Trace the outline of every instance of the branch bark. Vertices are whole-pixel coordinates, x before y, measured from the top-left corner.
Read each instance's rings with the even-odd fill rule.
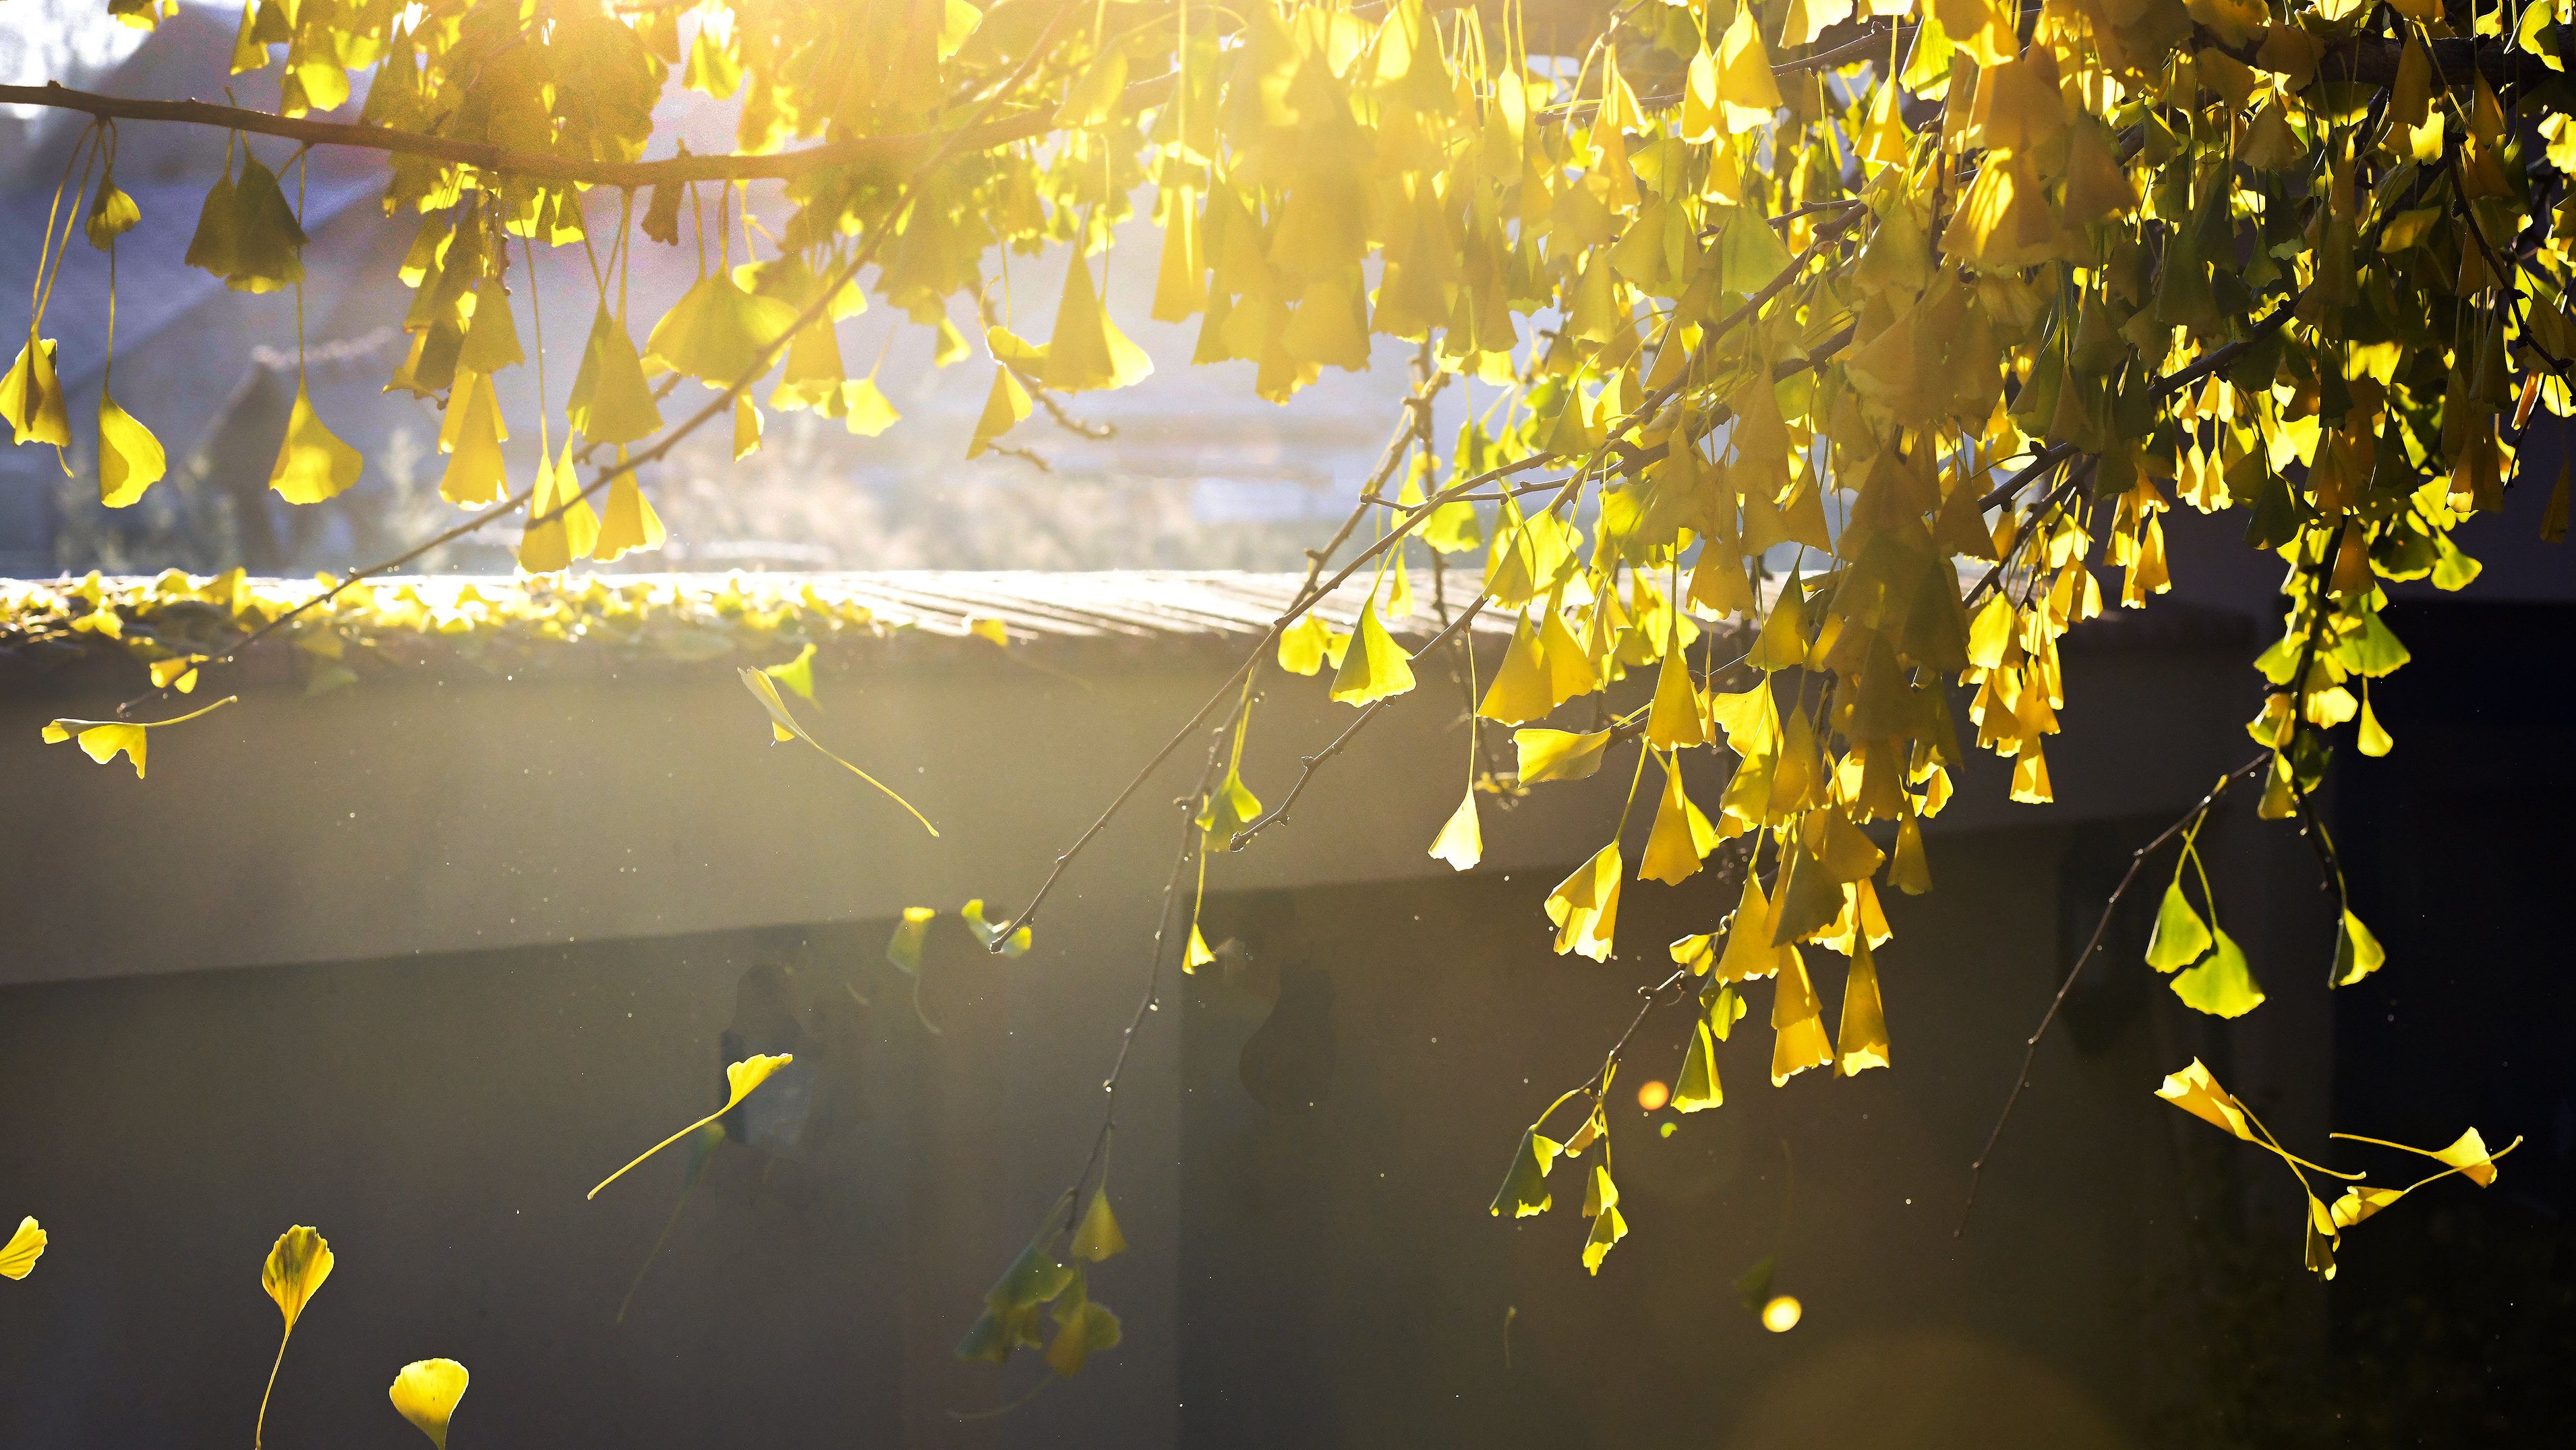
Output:
[[[253,109],[192,100],[158,100],[110,96],[49,83],[40,86],[0,85],[0,102],[82,112],[97,118],[201,125],[289,139],[310,146],[333,146],[414,156],[534,180],[637,189],[667,182],[790,179],[822,171],[850,169],[896,179],[935,153],[988,149],[1042,136],[1058,126],[1053,107],[959,130],[865,137],[768,155],[683,155],[652,161],[610,162],[513,150],[486,143],[361,123],[292,118]],[[1173,78],[1166,76],[1129,85],[1116,112],[1121,118],[1161,102],[1170,94]]]

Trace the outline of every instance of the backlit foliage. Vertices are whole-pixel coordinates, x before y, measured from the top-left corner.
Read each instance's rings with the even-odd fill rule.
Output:
[[[809,409],[869,435],[900,424],[870,378],[850,378],[832,325],[878,302],[939,333],[942,361],[990,367],[989,399],[960,454],[1006,445],[1045,396],[1144,384],[1155,367],[1103,306],[1097,259],[1141,207],[1160,231],[1151,316],[1197,326],[1190,363],[1240,361],[1255,392],[1277,403],[1400,342],[1420,358],[1415,401],[1462,377],[1500,395],[1449,447],[1413,426],[1362,499],[1357,559],[1318,561],[1366,595],[1349,634],[1292,609],[1239,679],[1231,767],[1199,790],[1191,855],[1239,847],[1270,822],[1240,771],[1254,675],[1270,664],[1372,712],[1421,683],[1385,620],[1412,612],[1409,560],[1483,557],[1473,605],[1515,621],[1475,712],[1516,747],[1516,773],[1469,761],[1462,804],[1429,849],[1462,870],[1481,856],[1477,795],[1627,772],[1626,804],[1540,904],[1557,952],[1601,963],[1662,950],[1618,936],[1622,893],[1731,880],[1647,999],[1698,1011],[1672,1105],[1718,1107],[1720,1044],[1767,980],[1770,1080],[1889,1066],[1910,991],[1882,897],[1933,886],[1922,835],[1973,750],[2007,759],[2013,801],[2048,802],[2068,630],[2169,590],[2167,512],[2230,513],[2283,579],[2282,633],[2261,659],[2259,815],[2304,823],[2340,903],[2332,846],[2307,807],[2345,725],[2366,754],[2391,749],[2367,693],[2409,657],[2380,615],[2393,580],[2462,588],[2478,573],[2454,531],[2501,506],[2535,414],[2567,415],[2576,123],[2557,45],[2565,4],[2196,0],[1608,0],[1550,24],[1565,53],[1539,55],[1517,5],[908,0],[608,6],[576,0],[250,0],[234,67],[279,70],[289,115],[338,105],[372,65],[361,117],[393,133],[386,209],[411,220],[409,352],[387,384],[441,403],[448,499],[517,522],[530,572],[654,548],[662,529],[626,460],[702,423],[730,427],[736,457],[760,447],[765,411]],[[1625,1039],[1528,1131],[1493,1210],[1523,1216],[1579,1200],[1592,1270],[1625,1234],[1605,1109]],[[1088,1220],[1055,1215],[994,1289],[962,1353],[999,1360],[1029,1346],[1066,1374],[1118,1335],[1084,1282]],[[278,141],[246,138],[196,220],[189,260],[247,292],[300,286],[302,246]],[[2202,805],[2147,954],[2190,1007],[2233,1018],[2265,998],[2192,848]],[[502,418],[491,376],[544,362],[509,305],[531,267],[586,267],[599,295],[558,413]],[[41,268],[26,342],[0,393],[18,442],[71,446]],[[739,105],[736,156],[653,161],[652,105],[671,79]],[[49,269],[82,216],[92,246],[144,224],[113,184],[113,130],[100,127],[63,194]],[[356,465],[300,391],[274,480],[292,502],[346,489]],[[103,412],[106,502],[132,503],[161,467],[144,398]],[[1065,277],[1056,314],[1018,331],[981,311],[1007,260],[1053,249]],[[652,244],[693,247],[700,280],[659,319],[629,311],[625,259]],[[2345,902],[2332,979],[2358,981],[2383,953]],[[775,236],[754,227],[736,185],[779,188],[792,211]],[[514,480],[499,447],[514,426],[542,440],[540,476]],[[744,671],[782,739],[801,734],[769,671]],[[224,639],[154,653],[183,690]],[[95,596],[62,627],[113,618]],[[2382,1205],[2362,1189],[2334,1229]],[[1186,965],[1214,961],[1193,922]],[[2563,475],[2545,528],[2564,532]]]

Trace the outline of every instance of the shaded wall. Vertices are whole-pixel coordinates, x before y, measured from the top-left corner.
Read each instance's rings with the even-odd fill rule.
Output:
[[[1558,1165],[1553,1211],[1513,1222],[1486,1213],[1521,1131],[1557,1094],[1586,1080],[1637,1008],[1636,987],[1663,974],[1661,945],[1724,910],[1701,885],[1631,885],[1622,909],[1623,952],[1608,965],[1552,956],[1524,874],[1425,889],[1357,887],[1230,899],[1211,914],[1262,966],[1231,983],[1206,970],[1194,979],[1183,1067],[1182,1444],[1190,1446],[1387,1446],[1478,1443],[2088,1447],[2160,1443],[2175,1406],[2204,1393],[2179,1340],[2193,1329],[2156,1303],[2181,1268],[2180,1116],[2151,1093],[2203,1033],[2132,951],[2097,962],[2095,975],[2135,986],[2052,1038],[1961,1238],[1964,1178],[2018,1067],[2018,1046],[2070,955],[2049,907],[2062,897],[2090,920],[2103,898],[2062,827],[1957,834],[1934,844],[1935,894],[1889,903],[1896,938],[1879,956],[1896,1068],[1841,1082],[1815,1072],[1770,1086],[1767,984],[1720,1055],[1725,1105],[1690,1117],[1640,1111],[1634,1087],[1679,1072],[1689,1008],[1665,1008],[1638,1033],[1612,1099],[1612,1150],[1631,1234],[1590,1278],[1579,1264],[1583,1160]],[[1733,1281],[1768,1254],[1807,1313],[1793,1333],[1768,1334],[1741,1303]],[[2315,1014],[2292,1011],[2226,1029],[2251,1058],[2307,1057]],[[2231,923],[2259,959],[2279,960],[2292,920],[2243,898]],[[2314,1108],[2249,1060],[2248,1091],[2302,1119]],[[2296,1264],[2295,1216],[2253,1225],[2249,1238]],[[1830,1020],[1841,998],[1841,958],[1809,953]],[[2273,1362],[2313,1360],[2313,1341],[2266,1345]]]
[[[1099,1280],[1129,1336],[1094,1372],[1001,1420],[956,1420],[1030,1385],[949,1357],[982,1292],[1071,1174],[1099,1118],[1098,1081],[1137,993],[1171,832],[1169,771],[1066,877],[1025,960],[993,963],[948,919],[934,932],[922,1023],[880,957],[894,911],[1016,898],[1233,662],[1224,646],[965,654],[935,640],[823,669],[822,738],[889,772],[945,829],[937,843],[809,752],[778,748],[726,669],[579,667],[514,678],[426,671],[307,700],[252,673],[244,702],[156,741],[149,782],[36,742],[37,724],[128,692],[123,670],[12,681],[0,722],[14,815],[0,878],[0,1210],[37,1212],[57,1238],[37,1276],[0,1299],[0,1442],[232,1444],[274,1344],[256,1263],[287,1222],[319,1223],[344,1257],[286,1371],[278,1443],[362,1443],[391,1427],[380,1388],[404,1360],[449,1353],[477,1370],[467,1414],[517,1437],[679,1446],[848,1433],[904,1445],[1445,1442],[1479,1396],[1525,1419],[1642,1436],[1676,1411],[1751,1426],[1817,1400],[1796,1376],[2026,1376],[2121,1435],[2139,1420],[2136,1257],[2159,1224],[2154,1188],[2178,1118],[2146,1094],[2191,1048],[2134,1006],[2050,1045],[1966,1247],[1943,1250],[1964,1164],[2064,959],[2065,833],[2161,823],[2239,756],[2253,688],[2235,635],[2120,624],[2075,649],[2055,811],[2003,806],[2000,773],[1978,767],[1933,835],[1942,890],[1904,918],[1886,970],[1900,1069],[1852,1084],[1762,1082],[1760,1012],[1726,1057],[1732,1102],[1665,1141],[1620,1129],[1639,1234],[1586,1282],[1565,1215],[1508,1227],[1481,1212],[1521,1123],[1597,1059],[1665,938],[1710,927],[1724,904],[1637,884],[1612,967],[1546,956],[1537,902],[1617,809],[1611,773],[1487,817],[1488,866],[1461,880],[1421,852],[1456,800],[1462,741],[1438,671],[1303,799],[1295,824],[1215,866],[1211,926],[1330,990],[1222,1022],[1168,992],[1131,1061],[1114,1181],[1133,1250]],[[689,1202],[623,1327],[614,1308],[680,1192],[678,1152],[585,1205],[597,1177],[711,1104],[744,973],[776,957],[861,993],[865,1118],[794,1163],[721,1165]],[[2322,1121],[2323,999],[2287,993],[2230,1038],[2275,1122]],[[1788,1339],[1752,1338],[1724,1285],[1777,1234],[1780,1142],[1801,1174],[1783,1265],[1814,1318]],[[1349,718],[1302,681],[1272,691],[1245,769],[1266,796]],[[2213,865],[2242,885],[2258,972],[2273,960],[2264,874],[2305,864],[2276,833]],[[1628,1081],[1673,1070],[1656,1024]],[[1495,1381],[1507,1305],[1518,1367]]]

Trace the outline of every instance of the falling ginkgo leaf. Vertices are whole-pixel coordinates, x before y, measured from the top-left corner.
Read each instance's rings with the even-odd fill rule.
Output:
[[[756,1055],[726,1067],[729,1095],[723,1106],[671,1135],[610,1175],[586,1195],[586,1199],[595,1199],[602,1190],[663,1149],[721,1118],[739,1104],[779,1069],[793,1062],[793,1055]]]
[[[326,1240],[313,1227],[293,1226],[278,1238],[264,1264],[261,1277],[262,1287],[279,1307],[284,1323],[279,1351],[261,1401],[254,1437],[254,1450],[258,1450],[264,1435],[265,1416],[287,1345],[306,1305],[331,1274],[336,1260]]]
[[[737,671],[747,687],[772,718],[774,739],[778,741],[800,740],[851,772],[901,806],[935,838],[940,834],[921,812],[902,797],[860,768],[821,745],[789,714],[775,684],[768,675],[759,670],[744,668]]]
[[[0,1244],[0,1276],[13,1280],[25,1280],[49,1243],[47,1234],[34,1217],[26,1216],[5,1244]]]
[[[227,696],[190,713],[162,721],[140,722],[97,721],[65,718],[53,720],[41,729],[40,736],[45,743],[59,743],[76,738],[80,748],[96,762],[105,765],[121,752],[128,756],[139,780],[145,776],[148,731],[191,721],[236,701],[238,697]]]
[[[449,1423],[455,1408],[468,1386],[469,1374],[465,1367],[451,1359],[437,1358],[407,1364],[398,1374],[388,1392],[393,1407],[431,1440],[438,1450],[445,1450]]]

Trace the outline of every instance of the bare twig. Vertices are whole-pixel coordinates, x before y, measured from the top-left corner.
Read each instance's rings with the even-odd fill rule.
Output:
[[[904,182],[882,222],[826,281],[790,326],[757,351],[754,361],[743,375],[645,449],[599,469],[592,481],[543,515],[530,518],[530,527],[543,525],[644,466],[660,460],[711,419],[729,414],[735,401],[766,373],[796,334],[827,315],[833,297],[871,263],[919,195],[921,183],[977,130],[971,124],[942,140]],[[535,492],[534,485],[395,557],[356,571],[254,630],[205,664],[209,666],[235,661],[242,650],[363,581],[392,572],[527,505]],[[987,110],[1044,58],[1056,28],[1080,8],[1078,0],[1065,0],[1010,79],[978,106],[978,116]],[[159,686],[117,706],[118,716],[168,693],[170,686]]]
[[[306,145],[361,149],[412,156],[540,181],[637,188],[668,182],[788,179],[839,169],[897,178],[925,156],[954,154],[955,148],[986,149],[1037,138],[1057,128],[1054,107],[962,129],[858,138],[769,155],[685,154],[655,161],[607,162],[513,150],[495,145],[369,124],[292,118],[248,108],[191,100],[174,101],[116,97],[49,84],[0,86],[0,103],[79,111],[96,117],[192,124],[291,139]],[[1117,115],[1130,115],[1164,101],[1172,90],[1172,77],[1165,76],[1132,84],[1120,98]],[[998,90],[977,107],[977,120],[1003,92]]]
[[[2264,767],[2271,758],[2268,751],[2224,774],[2203,798],[2155,838],[2134,851],[2129,866],[2107,900],[2093,933],[2074,961],[2040,1021],[2026,1041],[2026,1054],[2015,1082],[1982,1151],[1971,1165],[1970,1182],[1954,1238],[1964,1236],[1983,1171],[2027,1084],[2040,1045],[2086,965],[2101,946],[2117,908],[2136,879],[2148,856],[2192,827],[2207,815],[2223,792],[2236,781]]]
[[[1287,822],[1289,812],[1320,767],[1342,752],[1352,740],[1380,711],[1402,696],[1388,696],[1368,704],[1344,731],[1316,754],[1302,757],[1300,775],[1276,807],[1231,835],[1229,849],[1239,851],[1270,826]],[[1425,645],[1418,655],[1428,656],[1452,638],[1463,634],[1488,600],[1481,594]]]

